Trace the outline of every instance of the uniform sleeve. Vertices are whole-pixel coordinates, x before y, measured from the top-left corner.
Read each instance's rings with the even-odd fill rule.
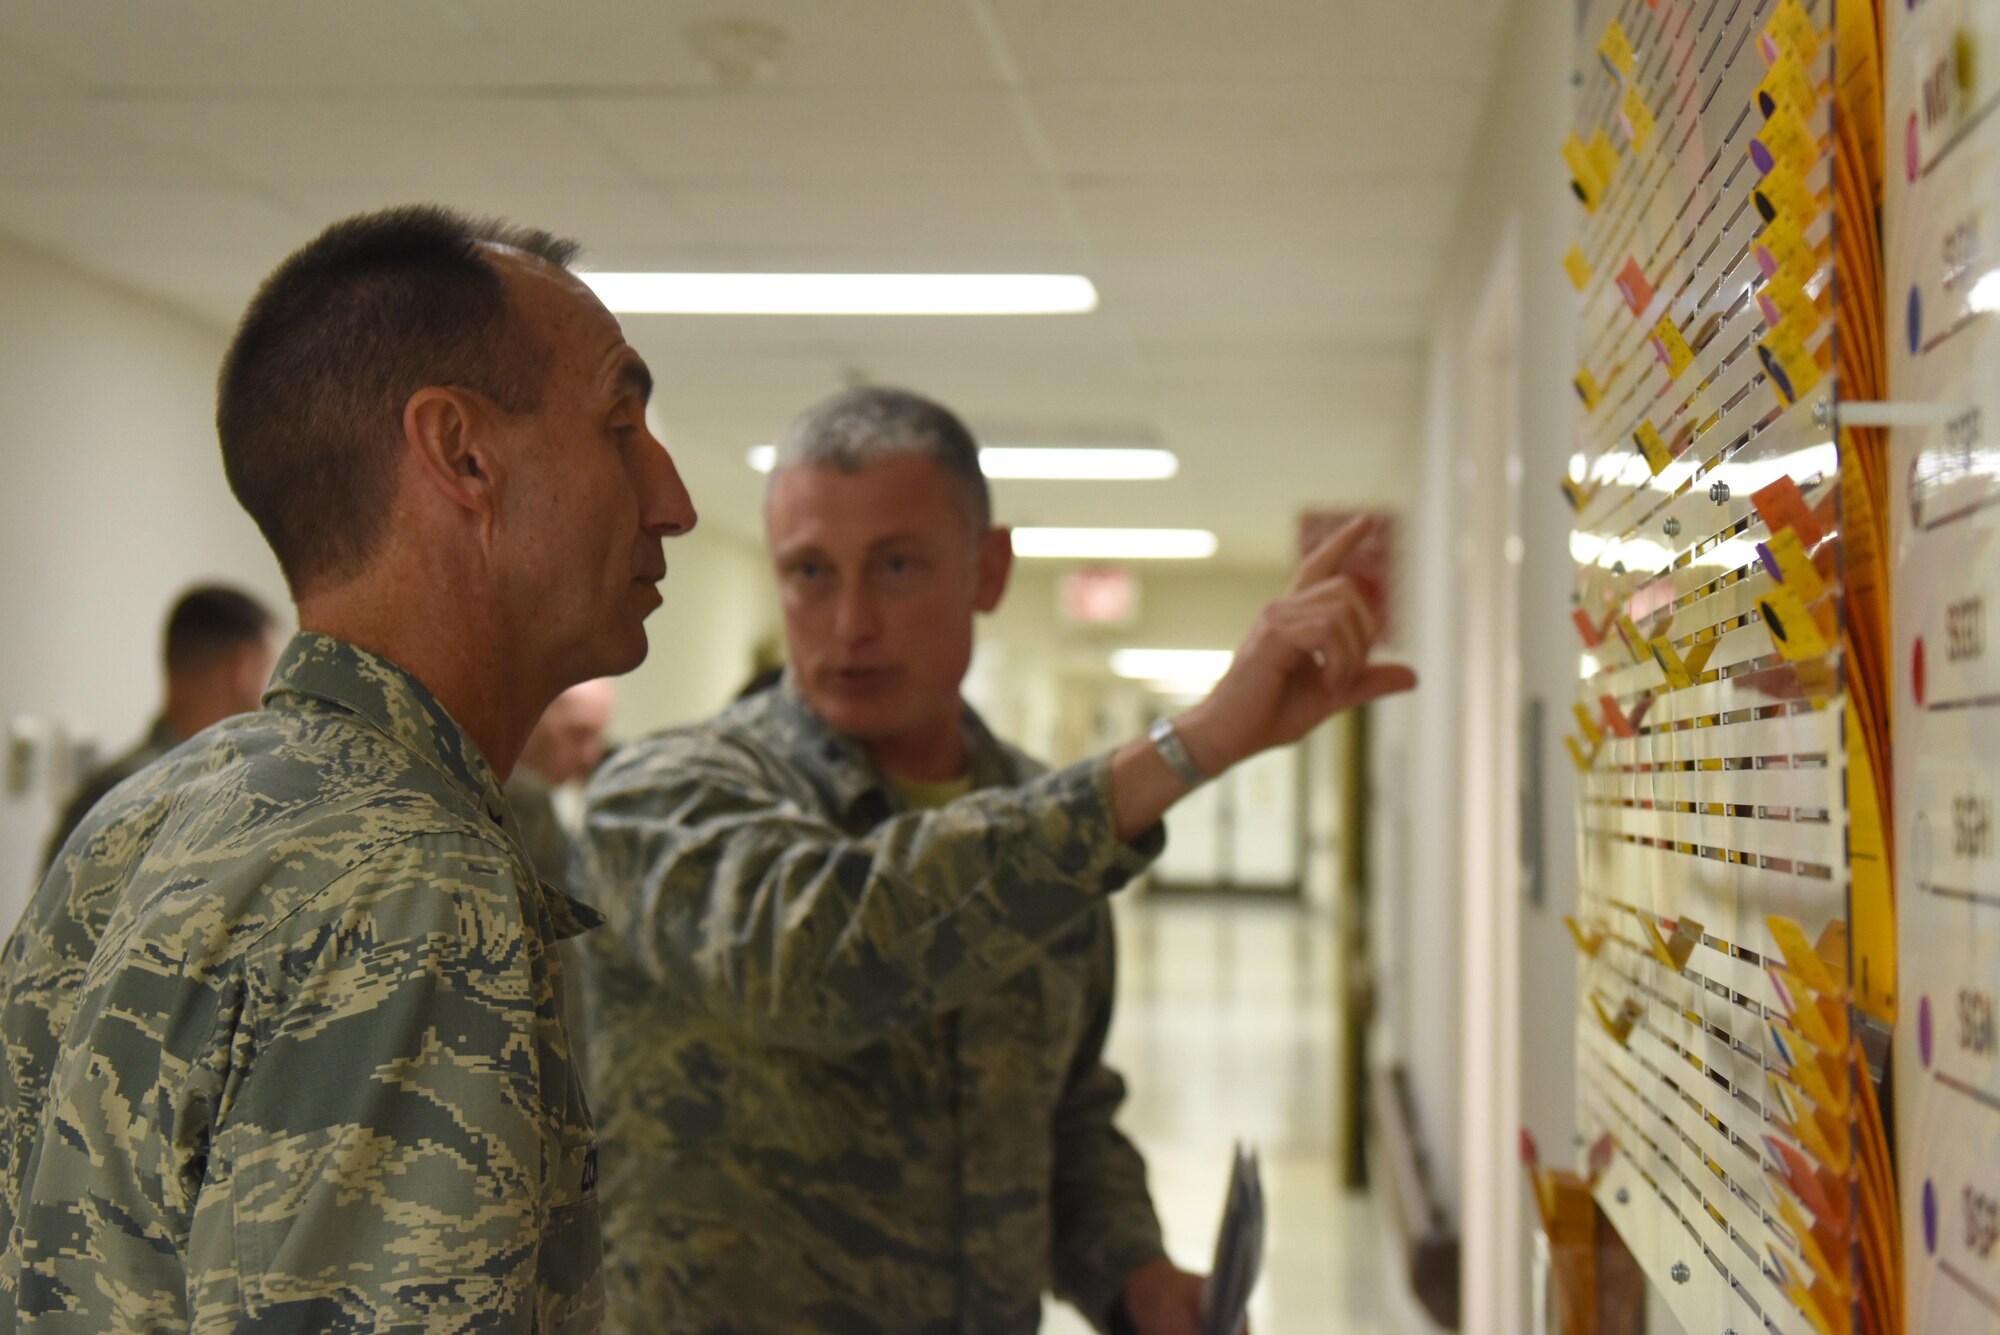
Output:
[[[701,736],[669,734],[614,765],[592,785],[578,857],[579,891],[606,913],[620,958],[681,994],[699,1012],[743,1025],[764,1042],[836,1055],[863,1047],[994,988],[1040,947],[1156,857],[1162,838],[1157,829],[1133,846],[1117,839],[1110,805],[1108,760],[1087,762],[1010,789],[981,790],[937,809],[897,815],[857,839],[775,790],[750,759]]]
[[[537,1319],[539,1247],[560,1147],[549,1144],[538,1014],[541,943],[525,930],[521,896],[504,854],[477,841],[429,838],[408,843],[360,876],[301,982],[266,981],[285,1002],[263,1035],[241,1098],[223,1120],[219,1148],[231,1178],[233,1224],[241,1258],[244,1305],[266,1329],[530,1330]],[[281,957],[271,963],[285,973],[297,967]]]
[[[1092,1019],[1076,1054],[1054,1121],[1053,1266],[1058,1294],[1080,1310],[1100,1329],[1110,1329],[1114,1311],[1121,1310],[1124,1280],[1140,1266],[1165,1254],[1160,1227],[1147,1185],[1144,1160],[1113,1121],[1127,1093],[1123,1078],[1103,1061],[1115,994],[1115,937],[1109,910],[1100,913],[1091,948],[1089,999]]]
[[[476,840],[431,836],[394,845],[330,886],[259,945],[205,977],[155,947],[128,954],[64,1052],[23,1217],[22,1324],[58,1317],[61,1328],[135,1332],[172,1326],[245,1331],[528,1331],[533,1324],[546,1153],[540,1104],[535,996],[519,897],[504,854]],[[190,950],[226,948],[196,911],[185,925]]]

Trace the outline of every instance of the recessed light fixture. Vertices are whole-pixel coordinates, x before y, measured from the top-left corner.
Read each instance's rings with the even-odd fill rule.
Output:
[[[1127,648],[1114,651],[1110,659],[1111,670],[1118,677],[1141,681],[1206,686],[1211,685],[1225,674],[1233,663],[1233,651],[1148,648]]]
[[[1020,527],[1013,529],[1013,551],[1019,557],[1098,560],[1154,559],[1204,559],[1214,555],[1218,546],[1216,535],[1208,530],[1156,528],[1086,528]]]
[[[1171,478],[1178,473],[1178,458],[1169,450],[1150,448],[1071,447],[1020,447],[999,446],[980,449],[981,469],[989,479],[1082,480],[1153,480]],[[774,467],[775,445],[752,446],[747,455],[751,468],[766,474]]]
[[[1077,275],[1045,274],[831,274],[597,272],[580,275],[611,311],[638,314],[859,315],[1007,315],[1087,313],[1096,309],[1099,297],[1090,279]]]

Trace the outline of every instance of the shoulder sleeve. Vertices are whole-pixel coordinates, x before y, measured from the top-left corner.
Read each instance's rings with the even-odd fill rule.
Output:
[[[350,877],[315,920],[258,951],[247,981],[259,1028],[240,1094],[220,1119],[216,1155],[228,1179],[243,1308],[276,1328],[530,1329],[546,1299],[536,1284],[562,1156],[567,1069],[557,1089],[545,1036],[554,1021],[544,943],[527,920],[510,859],[502,849],[471,838],[439,835],[410,840],[376,857]],[[214,1272],[228,1291],[226,1265],[211,1269],[192,1262],[191,1293]]]
[[[866,1045],[993,988],[1044,943],[1158,855],[1157,831],[1135,847],[1117,839],[1110,802],[1108,760],[1090,761],[1013,788],[978,791],[938,809],[894,816],[858,839],[776,789],[750,754],[698,730],[657,738],[629,753],[592,784],[578,856],[579,889],[606,913],[619,955],[704,1013],[743,1024],[768,1042],[836,1053]]]
[[[196,941],[202,929],[158,932],[99,969],[58,1064],[18,1223],[22,1308],[70,1318],[79,1329],[132,1330],[167,1325],[254,1330],[530,1330],[550,1300],[537,1284],[563,1150],[561,1110],[550,1111],[541,1012],[554,1012],[507,854],[475,838],[434,834],[396,843],[344,875],[255,943],[223,950],[210,968],[170,968],[165,939]],[[595,1241],[575,1269],[594,1280]]]

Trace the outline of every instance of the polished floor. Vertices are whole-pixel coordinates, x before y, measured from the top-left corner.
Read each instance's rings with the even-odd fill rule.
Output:
[[[1207,1271],[1233,1144],[1238,1138],[1259,1148],[1269,1216],[1264,1278],[1250,1306],[1253,1335],[1376,1335],[1379,1255],[1373,1202],[1340,1188],[1334,1154],[1336,954],[1329,924],[1289,904],[1141,897],[1119,904],[1120,956],[1119,1006],[1108,1058],[1126,1077],[1131,1092],[1122,1124],[1146,1155],[1169,1249],[1181,1266]],[[1043,1330],[1051,1335],[1085,1335],[1090,1327],[1071,1309],[1051,1305]]]

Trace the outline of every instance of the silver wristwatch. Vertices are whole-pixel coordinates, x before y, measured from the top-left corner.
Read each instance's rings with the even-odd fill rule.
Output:
[[[1183,783],[1192,788],[1204,783],[1208,778],[1193,761],[1171,718],[1161,716],[1149,729],[1148,737],[1168,766]]]

